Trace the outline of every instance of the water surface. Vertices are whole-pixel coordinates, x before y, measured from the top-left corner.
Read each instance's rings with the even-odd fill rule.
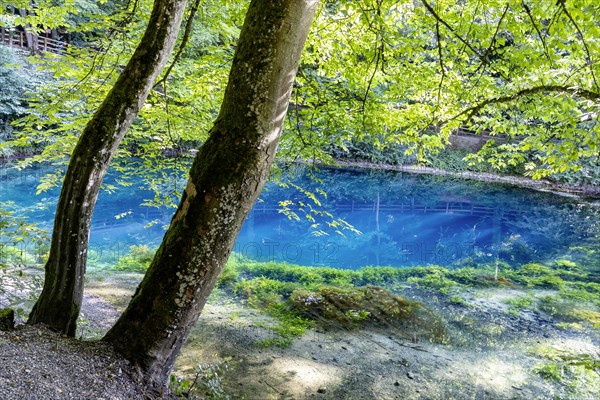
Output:
[[[598,219],[593,208],[559,196],[508,186],[431,176],[415,175],[390,171],[378,171],[323,169],[314,171],[299,167],[284,173],[279,183],[269,183],[246,221],[235,246],[237,254],[260,261],[282,261],[304,265],[322,265],[345,268],[354,268],[370,265],[406,266],[435,264],[449,266],[470,261],[483,262],[499,259],[512,263],[544,260],[570,247],[598,239]],[[173,214],[174,208],[141,206],[143,201],[154,197],[140,177],[137,184],[111,191],[102,190],[93,217],[90,241],[90,261],[92,265],[109,264],[128,252],[130,246],[142,244],[157,247]],[[18,171],[5,166],[0,169],[0,202],[12,201],[30,221],[50,230],[58,194],[57,188],[36,196],[36,187],[45,173],[54,171],[47,166]],[[109,173],[105,182],[113,185],[118,174]]]

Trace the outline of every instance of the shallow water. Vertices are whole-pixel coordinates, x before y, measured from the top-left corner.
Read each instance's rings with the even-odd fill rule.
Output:
[[[303,265],[322,265],[345,268],[356,268],[368,265],[408,266],[437,264],[447,266],[470,262],[488,262],[498,259],[512,263],[543,260],[570,247],[594,239],[600,226],[592,208],[559,196],[509,186],[439,177],[415,175],[390,171],[371,171],[324,169],[310,173],[307,169],[299,167],[285,173],[279,183],[269,183],[249,216],[235,245],[236,254],[259,261],[282,261]],[[90,242],[90,265],[110,264],[129,251],[131,245],[144,244],[153,247],[159,244],[174,209],[165,207],[148,207],[140,204],[154,197],[140,177],[137,184],[110,192],[104,189],[99,198],[93,218]],[[45,174],[53,171],[49,166],[18,171],[5,166],[0,168],[0,202],[13,201],[18,212],[27,216],[28,220],[50,230],[58,194],[58,188],[36,195],[36,187]],[[109,173],[105,181],[113,185],[118,174]],[[25,248],[29,253],[37,249]],[[23,242],[20,246],[33,246]]]

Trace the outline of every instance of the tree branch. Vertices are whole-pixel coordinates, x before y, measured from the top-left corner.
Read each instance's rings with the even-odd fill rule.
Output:
[[[477,50],[451,27],[447,22],[440,17],[426,0],[420,0],[430,14],[440,23],[446,27],[456,38],[466,46],[482,61],[483,66],[486,62],[487,52],[483,55]],[[502,76],[504,79],[509,80],[509,79],[502,71],[496,70],[495,72]],[[507,10],[505,10],[505,15]],[[478,69],[482,67],[480,66]]]
[[[502,23],[509,9],[509,4],[507,4],[500,19],[497,25],[494,33],[488,47],[483,55],[480,66],[476,69],[474,73],[476,73],[481,67],[482,71],[482,75],[485,71],[488,59],[491,53]]]
[[[544,85],[523,89],[509,95],[497,97],[485,100],[475,106],[469,107],[445,122],[448,122],[457,119],[467,114],[467,121],[480,112],[485,107],[492,104],[499,104],[511,102],[523,97],[548,92],[560,92],[583,97],[584,98],[592,101],[596,101],[600,100],[600,93],[576,87],[570,87],[559,85]]]
[[[443,60],[443,56],[441,44],[441,37],[439,27],[440,23],[436,19],[436,33],[438,52],[441,75],[440,80],[438,87],[438,99],[437,101],[438,109],[441,102],[441,94],[445,77],[445,68]]]
[[[383,45],[378,47],[377,47],[376,51],[375,60],[375,66],[373,72],[370,77],[368,81],[366,90],[362,99],[362,106],[361,106],[363,114],[363,122],[364,120],[364,116],[366,104],[370,90],[376,74],[379,68],[379,65],[383,48],[382,50]]]
[[[550,65],[553,66],[553,62],[549,54],[547,46],[542,34],[537,25],[535,21],[531,12],[531,10],[524,0],[523,0],[522,5],[531,22],[531,23],[536,31],[541,42],[544,50],[544,53],[550,62]]]
[[[578,25],[566,8],[565,0],[558,0],[558,4],[560,8],[574,26],[578,33],[587,55],[587,64],[589,65],[592,78],[597,89],[600,89],[599,85],[592,67],[593,63],[591,55],[583,34]]]
[[[466,46],[481,59],[483,59],[483,56],[469,43],[461,36],[445,21],[440,17],[426,0],[421,0],[422,3],[428,11],[437,21],[443,25],[461,42]]]
[[[161,84],[161,83],[165,83],[172,70],[179,60],[189,41],[191,34],[193,26],[193,21],[199,7],[200,0],[195,0],[195,2],[191,5],[190,10],[190,14],[185,24],[184,33],[182,40],[176,54],[175,55],[172,62],[166,70],[163,76],[160,80],[156,82],[154,86],[155,88]]]

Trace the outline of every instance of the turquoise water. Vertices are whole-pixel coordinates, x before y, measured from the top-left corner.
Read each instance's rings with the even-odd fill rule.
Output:
[[[597,210],[559,196],[507,186],[437,177],[406,174],[389,171],[369,171],[326,169],[311,172],[307,169],[299,167],[284,173],[280,183],[269,183],[246,221],[234,248],[237,254],[260,261],[282,261],[304,265],[323,265],[346,268],[355,268],[368,265],[410,266],[435,264],[449,266],[470,261],[487,262],[499,259],[511,263],[543,260],[574,246],[598,239],[598,219]],[[128,252],[131,245],[143,244],[153,247],[159,245],[174,208],[141,206],[143,201],[154,197],[140,177],[134,186],[101,192],[94,215],[90,240],[90,265],[111,264]],[[57,188],[36,196],[36,187],[44,175],[53,169],[46,167],[17,171],[5,166],[0,168],[0,202],[13,202],[18,213],[27,217],[28,221],[50,230],[58,194]],[[116,174],[109,173],[105,182],[114,184]],[[29,253],[37,249],[25,248]]]

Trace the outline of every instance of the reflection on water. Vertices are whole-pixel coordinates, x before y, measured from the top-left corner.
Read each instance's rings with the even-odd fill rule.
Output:
[[[298,168],[282,177],[285,185],[270,183],[249,216],[235,246],[235,251],[240,255],[261,261],[282,261],[304,265],[324,265],[346,268],[374,265],[402,266],[436,264],[449,266],[462,261],[487,262],[498,259],[509,262],[524,262],[544,259],[561,250],[598,238],[597,210],[557,196],[507,186],[385,171],[357,171],[326,169],[319,171],[310,179],[303,168]],[[139,206],[144,199],[152,198],[153,194],[142,188],[134,186],[100,194],[92,224],[90,259],[92,264],[113,262],[135,244],[158,245],[174,209]],[[58,189],[36,196],[35,187],[47,169],[33,169],[19,172],[0,168],[0,202],[12,201],[33,221],[51,228]],[[109,174],[107,182],[115,181]]]

